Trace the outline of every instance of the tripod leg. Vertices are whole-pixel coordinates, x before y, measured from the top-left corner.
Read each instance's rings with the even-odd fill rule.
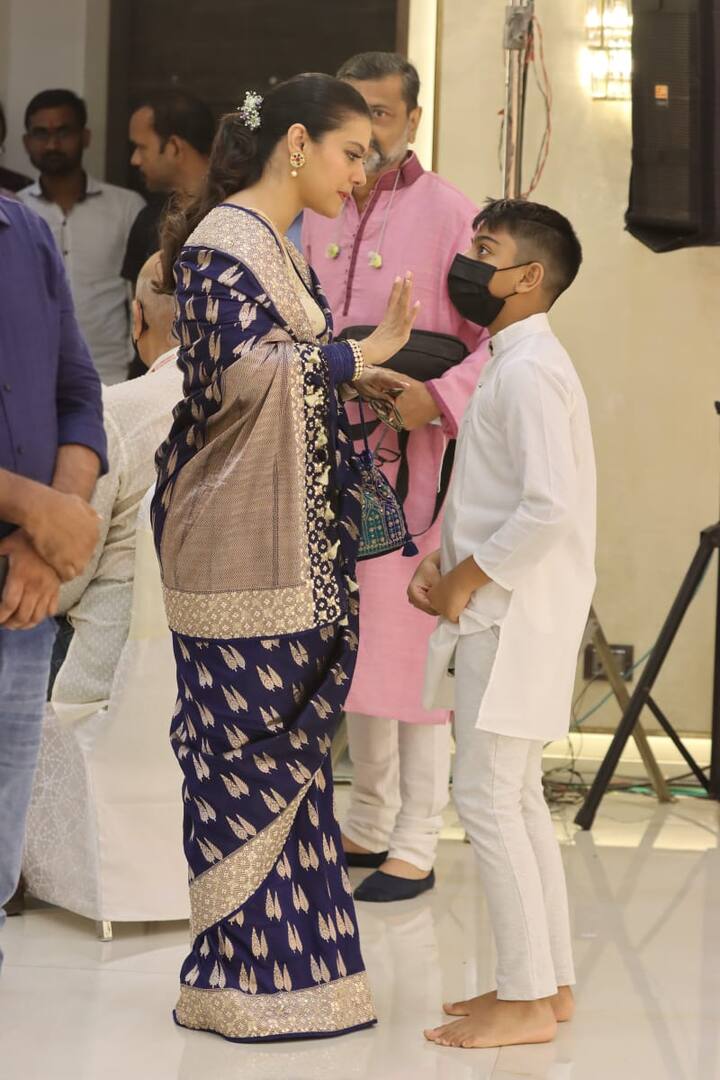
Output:
[[[714,681],[711,744],[711,760],[709,793],[712,798],[720,801],[720,560],[718,570],[716,609],[715,646],[714,657]],[[720,547],[717,552],[720,558]]]
[[[574,819],[583,829],[591,828],[598,807],[615,771],[626,744],[632,733],[688,608],[702,580],[715,547],[712,537],[703,533],[698,548],[684,579],[637,685],[582,807]]]
[[[611,650],[596,612],[593,606],[590,615],[594,628],[592,637],[593,643],[614,695],[620,707],[621,715],[625,713],[630,703],[630,694],[619,670],[617,662]],[[633,736],[650,781],[659,802],[672,802],[671,794],[653,753],[644,730],[639,722],[633,732]]]
[[[652,697],[648,696],[646,704],[658,721],[666,734],[671,740],[696,778],[705,789],[709,792],[709,780],[687,749],[662,711]]]

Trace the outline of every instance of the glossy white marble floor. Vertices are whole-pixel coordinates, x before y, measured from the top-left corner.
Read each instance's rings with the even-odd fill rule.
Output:
[[[0,1075],[3,1080],[277,1080],[574,1080],[720,1080],[720,811],[717,804],[686,798],[664,809],[648,798],[616,794],[605,799],[592,834],[576,832],[571,807],[558,816],[570,888],[579,983],[577,1016],[552,1045],[496,1051],[463,1051],[435,1047],[422,1040],[421,1028],[441,1021],[440,1000],[485,990],[491,986],[492,956],[491,936],[470,848],[458,839],[443,839],[438,865],[438,885],[433,893],[400,906],[358,905],[365,957],[375,991],[380,1020],[377,1029],[323,1042],[248,1047],[176,1028],[170,1018],[186,936],[184,924],[115,926],[115,941],[100,944],[91,923],[51,908],[37,908],[9,921],[2,938],[7,960],[0,982]],[[448,838],[458,835],[449,822]]]

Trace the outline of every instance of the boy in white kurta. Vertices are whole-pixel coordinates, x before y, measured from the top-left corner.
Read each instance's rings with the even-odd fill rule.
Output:
[[[456,258],[449,276],[450,295],[462,314],[491,330],[491,357],[462,422],[442,536],[442,549],[423,561],[408,590],[412,604],[441,618],[429,646],[425,706],[452,703],[444,696],[451,685],[454,692],[456,753],[453,798],[479,861],[497,948],[497,990],[444,1008],[462,1019],[425,1033],[428,1038],[443,1045],[467,1047],[550,1041],[559,1022],[572,1015],[574,978],[566,889],[561,857],[542,787],[542,745],[567,733],[577,657],[595,584],[595,466],[587,403],[572,362],[550,328],[546,312],[575,278],[583,256],[570,222],[549,208],[519,199],[490,202],[477,218],[471,251]]]

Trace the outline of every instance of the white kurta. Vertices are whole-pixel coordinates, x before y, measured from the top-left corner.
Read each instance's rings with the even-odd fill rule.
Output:
[[[430,642],[424,699],[426,707],[451,706],[452,680],[446,676],[459,634],[472,634],[493,625],[501,627],[497,656],[478,715],[477,728],[501,734],[540,740],[556,739],[568,732],[577,658],[595,585],[596,481],[593,445],[585,394],[569,357],[553,333],[546,315],[540,313],[507,328],[492,338],[491,357],[467,409],[459,435],[455,468],[447,501],[442,537],[442,569],[444,573],[471,556],[493,582],[475,592],[457,626],[442,618]]]

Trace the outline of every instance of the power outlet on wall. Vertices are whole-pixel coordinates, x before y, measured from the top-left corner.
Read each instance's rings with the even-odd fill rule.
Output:
[[[633,645],[613,644],[609,646],[615,658],[624,680],[629,682],[633,680],[634,649]],[[593,644],[589,644],[585,649],[584,660],[584,676],[585,680],[607,681],[607,677],[601,665],[599,657]]]

